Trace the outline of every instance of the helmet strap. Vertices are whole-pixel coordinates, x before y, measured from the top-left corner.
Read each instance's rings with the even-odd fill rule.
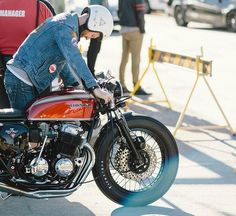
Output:
[[[87,25],[86,23],[82,25],[79,25],[79,33],[81,36],[81,34],[84,30],[88,30]]]

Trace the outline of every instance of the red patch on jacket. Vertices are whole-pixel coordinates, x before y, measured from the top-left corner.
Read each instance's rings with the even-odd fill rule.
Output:
[[[49,71],[50,73],[54,73],[55,72],[57,68],[56,64],[51,64],[49,67]]]

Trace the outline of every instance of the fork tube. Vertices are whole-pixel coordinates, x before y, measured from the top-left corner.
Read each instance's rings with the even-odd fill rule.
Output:
[[[88,129],[87,140],[89,143],[91,140],[94,128],[94,123],[95,125],[94,121],[95,123],[94,119],[93,122],[92,121],[89,131]]]
[[[97,123],[98,125],[97,121],[100,121],[99,117],[100,119],[99,115],[96,114],[93,119],[91,123],[90,127],[88,131],[87,137],[87,141],[90,142],[93,134],[94,129],[96,126]],[[100,122],[99,123],[100,125]]]
[[[136,158],[139,162],[142,162],[142,159],[139,153],[135,147],[135,145],[129,132],[129,129],[127,123],[124,119],[124,118],[121,114],[116,111],[114,111],[117,121],[117,123],[121,131],[127,142],[131,148],[132,152],[133,151]]]

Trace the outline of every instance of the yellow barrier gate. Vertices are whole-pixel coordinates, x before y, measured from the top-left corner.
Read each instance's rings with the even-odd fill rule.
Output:
[[[154,62],[167,63],[172,64],[191,69],[196,71],[197,76],[188,98],[184,107],[177,121],[173,134],[175,136],[178,129],[192,130],[201,129],[228,128],[232,134],[232,135],[236,135],[226,116],[215,95],[206,78],[206,76],[212,76],[212,61],[203,60],[200,55],[195,58],[187,56],[174,53],[167,52],[159,50],[153,48],[152,43],[152,39],[149,49],[149,62],[147,67],[139,80],[134,88],[133,93],[132,91],[131,96],[133,96],[137,90],[143,78],[146,74],[151,64],[161,87],[165,96],[164,102],[167,102],[171,109],[171,105],[168,99],[163,86],[154,65]],[[184,116],[188,106],[191,98],[196,88],[198,81],[202,77],[213,98],[223,117],[225,119],[226,125],[214,125],[184,126],[186,127],[181,126],[183,121]],[[159,101],[148,101],[144,103],[153,103]],[[134,101],[137,102],[139,101]]]
[[[167,103],[168,106],[171,110],[171,105],[166,93],[163,85],[156,70],[154,63],[155,63],[155,59],[152,57],[154,57],[153,52],[152,39],[150,45],[150,46],[148,50],[148,56],[149,60],[148,61],[148,65],[145,69],[141,77],[138,81],[134,87],[133,91],[130,94],[130,96],[134,96],[140,85],[144,77],[147,73],[151,65],[152,65],[153,70],[159,83],[164,95],[165,99],[163,100],[157,100],[153,101],[147,100],[140,101],[133,99],[133,98],[128,101],[127,104],[128,105],[132,103],[140,103],[149,104],[153,103],[162,102]]]

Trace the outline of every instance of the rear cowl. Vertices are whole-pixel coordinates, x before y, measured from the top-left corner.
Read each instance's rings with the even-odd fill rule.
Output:
[[[78,120],[89,120],[93,119],[96,102],[94,97],[84,91],[64,91],[62,92],[54,92],[47,96],[39,99],[34,102],[27,110],[28,120],[57,120],[64,121],[73,120],[71,121]]]

